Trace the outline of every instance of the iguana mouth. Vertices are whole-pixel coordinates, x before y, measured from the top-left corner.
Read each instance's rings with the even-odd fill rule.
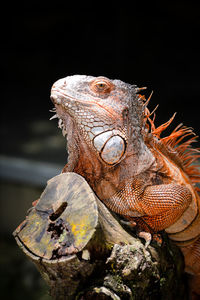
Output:
[[[68,94],[64,93],[61,89],[57,88],[52,88],[50,97],[54,105],[62,105],[65,109],[74,107],[73,106],[73,102],[75,106],[77,102],[78,103],[81,103],[82,106],[89,107],[89,108],[98,106],[99,108],[104,110],[111,119],[119,119],[120,115],[113,110],[113,108],[111,111],[111,108],[109,109],[103,104],[100,103],[98,99],[94,98],[93,101],[90,100],[89,104],[85,99],[83,100],[79,98],[76,98]]]

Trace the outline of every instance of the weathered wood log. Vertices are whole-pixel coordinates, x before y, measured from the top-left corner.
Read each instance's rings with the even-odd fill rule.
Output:
[[[80,176],[74,173],[64,173],[51,179],[36,205],[30,209],[26,218],[14,233],[15,239],[24,252],[35,264],[49,287],[52,298],[60,300],[67,299],[155,299],[184,299],[184,288],[182,283],[183,261],[179,250],[166,239],[164,246],[150,246],[146,249],[141,241],[127,233],[99,199],[95,195],[85,180]],[[169,298],[165,298],[166,291]]]

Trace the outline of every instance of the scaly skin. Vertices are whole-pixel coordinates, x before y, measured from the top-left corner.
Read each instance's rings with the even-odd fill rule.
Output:
[[[160,134],[171,122],[173,118],[166,123],[156,128],[148,110],[144,97],[139,94],[140,89],[133,85],[127,84],[119,80],[110,80],[104,77],[96,77],[80,75],[74,75],[59,80],[52,86],[51,98],[55,106],[57,115],[60,119],[59,124],[65,135],[67,131],[67,137],[69,156],[68,162],[63,171],[68,172],[76,172],[85,178],[99,198],[112,210],[128,219],[132,224],[137,223],[143,229],[152,233],[165,229],[171,239],[179,245],[185,257],[186,270],[194,277],[192,288],[195,293],[200,294],[200,201],[198,192],[195,183],[200,181],[200,175],[198,169],[190,164],[200,155],[198,151],[191,148],[190,144],[196,138],[194,137],[181,144],[181,140],[192,133],[191,129],[181,126],[177,127],[168,137],[160,138]]]

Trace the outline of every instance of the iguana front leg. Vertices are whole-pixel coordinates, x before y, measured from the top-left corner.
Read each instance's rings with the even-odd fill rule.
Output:
[[[141,206],[146,214],[142,219],[155,231],[159,231],[164,229],[168,227],[174,223],[180,218],[187,207],[188,207],[192,200],[192,195],[188,188],[177,184],[160,184],[162,185],[149,186],[145,189],[140,202]]]
[[[177,221],[191,202],[192,196],[188,188],[177,184],[163,184],[143,187],[141,183],[137,181],[132,181],[134,182],[129,182],[117,193],[110,198],[104,201],[109,208],[117,213],[121,214],[128,218],[130,221],[133,216],[133,221],[136,221],[135,217],[146,223],[153,233],[164,229],[168,227]]]

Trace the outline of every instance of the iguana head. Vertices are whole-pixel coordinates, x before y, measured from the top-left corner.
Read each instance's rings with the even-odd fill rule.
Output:
[[[142,101],[137,94],[137,87],[123,82],[119,80],[111,80],[105,77],[96,77],[81,75],[74,75],[56,81],[52,87],[51,94],[51,98],[56,108],[57,114],[61,120],[65,130],[68,131],[69,117],[74,125],[74,130],[78,130],[79,136],[98,153],[100,159],[110,166],[120,162],[123,158],[129,143],[133,143],[141,138],[141,131],[143,119],[143,111],[144,107]]]

